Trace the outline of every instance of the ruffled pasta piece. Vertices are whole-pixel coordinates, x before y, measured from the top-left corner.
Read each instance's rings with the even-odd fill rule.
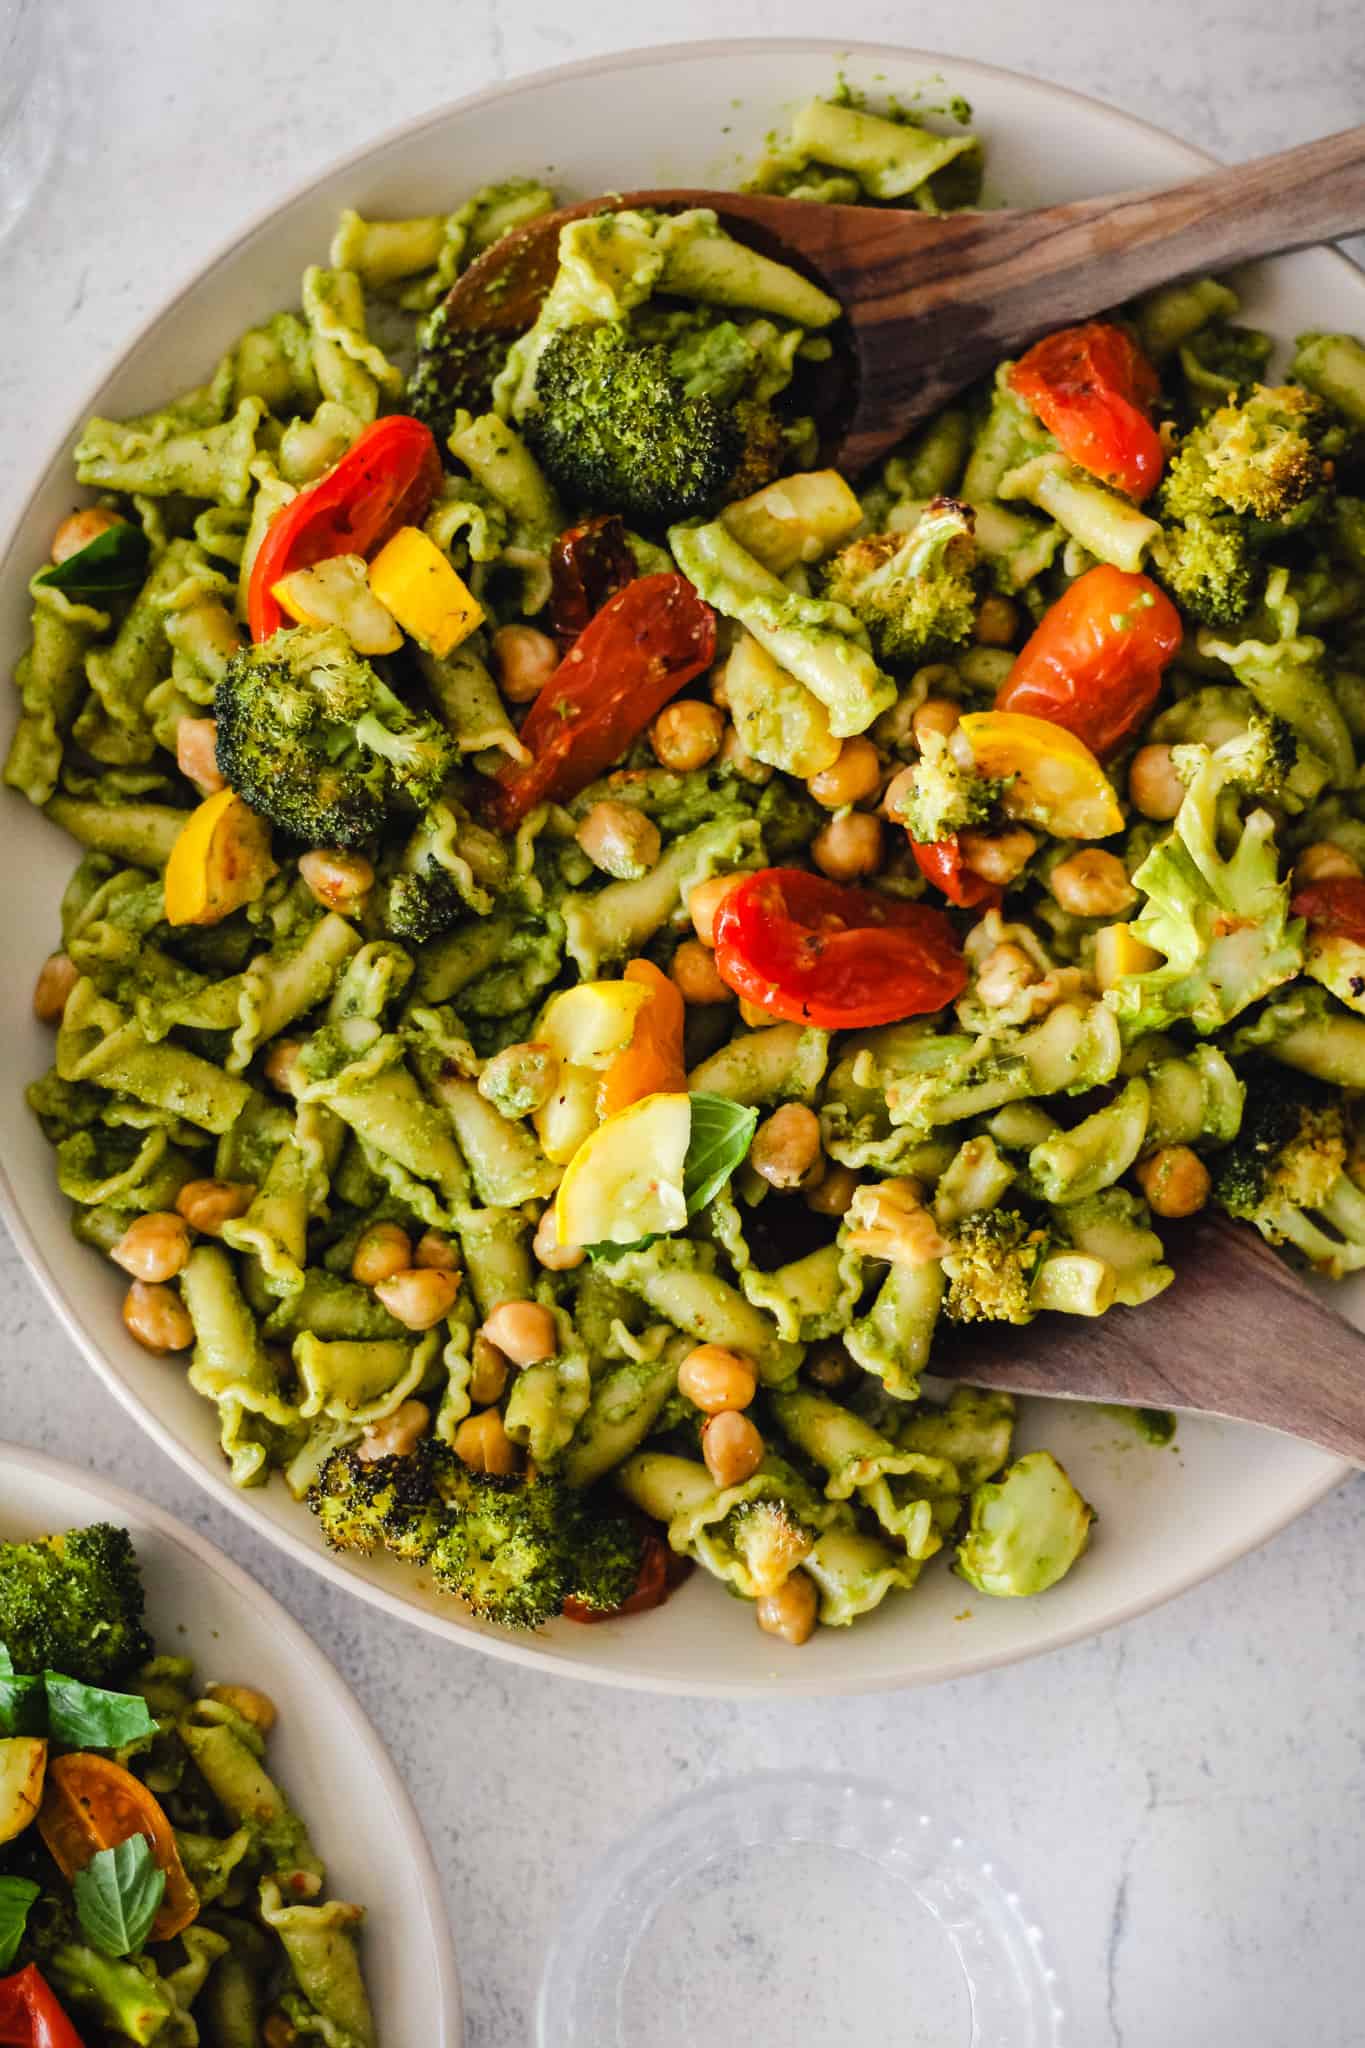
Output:
[[[520,1209],[492,1208],[466,1208],[457,1218],[457,1231],[472,1299],[482,1320],[502,1301],[530,1299],[535,1291],[529,1249],[530,1224]]]
[[[303,936],[254,959],[239,979],[239,1020],[225,1064],[230,1073],[242,1073],[259,1047],[278,1035],[291,1021],[318,1005],[331,991],[344,964],[360,951],[362,940],[355,927],[333,911],[319,919]]]
[[[900,1400],[913,1400],[919,1392],[919,1374],[928,1367],[934,1332],[945,1287],[941,1263],[932,1260],[917,1266],[891,1264],[869,1309],[847,1328],[845,1346],[858,1364],[881,1380],[887,1393]]]
[[[195,1391],[220,1404],[226,1402],[283,1428],[299,1422],[298,1408],[284,1395],[277,1367],[263,1341],[258,1324],[239,1287],[230,1258],[220,1246],[201,1242],[194,1248],[180,1277],[181,1292],[195,1329],[195,1346],[188,1377]]]
[[[77,713],[85,688],[85,659],[91,644],[110,628],[110,614],[70,599],[61,590],[30,582],[33,603],[31,641],[15,670],[14,679],[22,707],[3,770],[4,783],[25,795],[32,804],[43,805],[55,792],[66,736]]]
[[[555,1357],[522,1369],[517,1375],[505,1408],[504,1422],[509,1438],[524,1446],[537,1465],[552,1460],[566,1447],[586,1410],[591,1392],[590,1362],[567,1315],[556,1312],[560,1348]]]
[[[600,1376],[593,1385],[590,1401],[576,1428],[561,1469],[567,1484],[587,1487],[603,1479],[644,1443],[676,1388],[678,1367],[690,1348],[690,1340],[678,1336],[666,1326],[657,1327],[662,1341]]]
[[[367,422],[377,417],[380,392],[392,399],[402,395],[404,375],[367,336],[363,289],[354,271],[309,266],[303,274],[302,305],[313,336],[313,366],[323,397],[344,405]]]
[[[273,1298],[297,1293],[303,1287],[308,1224],[313,1204],[313,1181],[305,1152],[291,1139],[279,1148],[268,1174],[244,1216],[225,1222],[221,1235],[232,1250],[257,1258],[263,1287]]]
[[[736,1037],[694,1068],[687,1083],[694,1092],[710,1092],[750,1107],[781,1101],[813,1102],[825,1075],[831,1034],[817,1028],[779,1022]]]
[[[292,2023],[301,2032],[318,2035],[329,2048],[375,2048],[375,2028],[355,1946],[354,1934],[365,1914],[361,1906],[333,1900],[319,1906],[286,1902],[278,1881],[266,1877],[259,1887],[260,1918],[281,1941],[298,1987],[298,1994],[285,1994],[284,2005]]]
[[[803,1353],[800,1345],[781,1338],[765,1315],[715,1272],[715,1249],[684,1239],[662,1239],[642,1250],[630,1251],[604,1263],[608,1277],[641,1297],[658,1314],[700,1342],[717,1343],[752,1358],[763,1381],[772,1385],[786,1384],[797,1372]]]
[[[168,805],[132,802],[117,807],[57,794],[43,806],[45,815],[89,850],[113,855],[117,860],[148,869],[163,869],[189,813]]]
[[[160,497],[180,494],[233,507],[244,506],[251,489],[250,466],[256,451],[256,436],[265,408],[260,398],[244,398],[231,418],[192,427],[177,419],[172,409],[126,423],[96,417],[88,421],[74,454],[77,480],[93,487]]]
[[[636,955],[686,902],[695,886],[713,875],[745,866],[761,847],[760,829],[752,819],[718,818],[672,842],[649,873],[637,880],[611,882],[594,892],[571,894],[563,902],[568,952],[584,980],[596,978],[603,964]]]
[[[427,1331],[418,1341],[344,1339],[328,1343],[307,1330],[297,1337],[291,1350],[303,1392],[298,1414],[307,1421],[324,1415],[333,1420],[363,1426],[391,1415],[422,1383],[442,1347],[439,1331]]]
[[[717,1240],[735,1270],[743,1294],[753,1306],[771,1316],[781,1339],[804,1344],[837,1335],[853,1317],[864,1286],[863,1258],[843,1239],[768,1272],[755,1266],[744,1233],[740,1211],[724,1191],[711,1202],[708,1214]]]
[[[826,1626],[845,1626],[878,1606],[890,1591],[913,1589],[923,1565],[894,1549],[878,1537],[856,1527],[851,1520],[828,1529],[817,1540],[803,1567],[820,1589],[819,1621]]]
[[[471,922],[419,949],[415,991],[422,1002],[439,1005],[458,997],[461,1014],[476,1019],[514,1018],[529,1007],[560,974],[564,957],[565,923],[555,910],[547,910],[532,921],[504,914]]]
[[[251,1085],[181,1047],[167,1042],[151,1046],[134,1020],[116,1004],[100,996],[91,981],[83,978],[72,991],[58,1032],[56,1066],[63,1080],[90,1080],[174,1112],[207,1132],[222,1133],[234,1123],[252,1094]]]
[[[403,1337],[405,1330],[369,1289],[316,1265],[305,1270],[302,1289],[284,1298],[269,1310],[262,1328],[268,1339],[291,1339],[308,1330],[323,1341],[362,1340]]]
[[[287,1879],[296,1874],[317,1884],[325,1870],[311,1844],[306,1826],[262,1763],[263,1747],[258,1732],[228,1707],[217,1701],[201,1698],[179,1722],[177,1732],[217,1802],[231,1821],[248,1829],[268,1860],[268,1867]]]
[[[448,1321],[447,1336],[441,1357],[445,1380],[432,1431],[443,1443],[452,1444],[459,1425],[470,1412],[472,1404],[469,1389],[472,1367],[472,1349],[475,1317],[467,1291],[461,1294]]]
[[[472,1080],[437,1072],[428,1081],[429,1090],[449,1116],[480,1202],[497,1207],[513,1207],[529,1200],[546,1200],[556,1190],[563,1170],[545,1157],[528,1123],[507,1118],[481,1094]]]
[[[963,1491],[956,1468],[945,1458],[896,1445],[842,1405],[813,1390],[799,1389],[771,1396],[772,1411],[781,1431],[828,1475],[825,1490],[831,1500],[845,1501],[855,1497],[873,1514],[885,1533],[895,1539],[912,1559],[923,1562],[942,1548],[941,1526],[954,1522]]]
[[[250,579],[256,556],[270,524],[278,511],[298,494],[296,487],[280,475],[273,460],[266,454],[255,456],[250,466],[250,478],[256,487],[250,510],[250,519],[240,559],[236,609],[239,620],[246,620]]]
[[[307,325],[293,313],[282,310],[240,337],[232,356],[233,398],[257,397],[276,415],[283,418],[312,408],[318,403],[319,389],[313,362],[313,338]]]
[[[140,1140],[107,1131],[81,1129],[62,1139],[57,1146],[57,1178],[60,1191],[70,1200],[84,1206],[108,1205],[122,1212],[171,1208],[176,1194],[196,1170],[192,1160],[172,1146],[168,1133],[162,1129],[150,1129]]]
[[[449,1225],[453,1209],[468,1204],[469,1176],[448,1123],[440,1110],[427,1100],[405,1062],[405,1043],[367,1019],[353,1018],[316,1035],[305,1050],[303,1071],[308,1077],[296,1095],[300,1102],[322,1102],[358,1135],[369,1161],[395,1191],[431,1223]],[[420,1208],[412,1192],[416,1183],[427,1184],[427,1199]]]

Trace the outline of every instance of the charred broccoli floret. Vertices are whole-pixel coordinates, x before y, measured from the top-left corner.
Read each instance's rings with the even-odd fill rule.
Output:
[[[133,1545],[127,1531],[109,1524],[97,1524],[38,1541],[0,1545],[0,1638],[18,1674],[37,1674],[49,1668],[93,1686],[106,1686],[123,1677],[151,1654],[151,1642],[142,1624],[144,1597]]]
[[[619,1605],[635,1587],[640,1561],[640,1541],[633,1524],[622,1514],[597,1518],[583,1496],[547,1474],[528,1479],[478,1477],[459,1513],[451,1518],[428,1560],[438,1584],[461,1599],[480,1618],[515,1628],[535,1628],[559,1613],[568,1597],[604,1613]]]
[[[230,661],[215,693],[218,768],[231,786],[260,814],[294,837],[311,845],[354,846],[377,831],[388,808],[401,797],[420,809],[432,801],[455,762],[449,739],[432,717],[407,707],[335,627],[317,630],[283,628],[265,642],[239,651]]]
[[[366,1462],[352,1448],[334,1451],[306,1498],[330,1547],[368,1554],[381,1547],[411,1561],[425,1562],[467,1485],[467,1470],[446,1446],[426,1438],[411,1453]]]
[[[523,421],[524,430],[547,473],[576,507],[611,509],[650,529],[715,508],[726,499],[751,492],[778,472],[784,447],[780,422],[768,406],[749,397],[726,401],[706,391],[689,391],[685,362],[675,365],[668,343],[634,336],[618,322],[568,327],[555,332],[540,355],[535,372],[535,404]]]
[[[974,512],[970,506],[948,497],[932,499],[909,534],[875,534],[851,541],[829,563],[824,580],[824,595],[849,607],[867,631],[875,654],[885,665],[913,667],[933,659],[970,638],[976,615]]]
[[[1023,1324],[1034,1318],[1033,1286],[1047,1250],[1047,1231],[1031,1225],[1017,1210],[996,1208],[966,1216],[960,1221],[943,1258],[943,1268],[949,1283],[945,1306],[948,1315],[957,1321],[987,1320]]]
[[[972,767],[964,767],[954,752],[950,737],[931,730],[925,734],[921,755],[913,770],[913,782],[907,794],[899,799],[895,814],[916,843],[932,843],[984,822],[1006,785],[1006,780],[980,776]]]
[[[384,927],[394,938],[421,945],[449,931],[467,915],[467,908],[449,872],[438,864],[430,863],[418,872],[396,874],[389,885],[383,915]]]
[[[1159,503],[1166,518],[1176,521],[1233,514],[1253,522],[1263,538],[1299,528],[1320,515],[1325,505],[1331,477],[1325,462],[1341,438],[1323,401],[1297,385],[1270,387],[1257,384],[1244,397],[1210,412],[1182,441],[1167,471]]]
[[[1152,565],[1155,575],[1183,611],[1201,623],[1226,631],[1241,625],[1257,604],[1262,580],[1256,551],[1246,525],[1233,517],[1198,513],[1166,527],[1159,549],[1154,547]]]
[[[1347,1173],[1349,1138],[1341,1101],[1304,1077],[1274,1066],[1258,1070],[1250,1080],[1240,1133],[1224,1157],[1213,1187],[1214,1198],[1230,1215],[1252,1223],[1271,1244],[1291,1246],[1319,1269],[1336,1278],[1365,1267],[1365,1193]]]

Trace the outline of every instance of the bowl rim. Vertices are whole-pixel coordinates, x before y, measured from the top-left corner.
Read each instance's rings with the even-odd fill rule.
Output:
[[[410,1601],[270,1518],[255,1516],[250,1497],[200,1457],[123,1382],[69,1302],[20,1206],[6,1159],[0,1153],[0,1213],[55,1317],[106,1388],[164,1454],[269,1543],[356,1597],[449,1643],[545,1673],[627,1690],[706,1698],[830,1697],[905,1690],[966,1677],[1048,1653],[1106,1632],[1180,1596],[1268,1542],[1338,1486],[1354,1468],[1331,1458],[1280,1513],[1250,1536],[1236,1535],[1156,1589],[1133,1596],[1109,1612],[1101,1625],[1084,1619],[1032,1645],[1007,1644],[930,1664],[898,1676],[825,1673],[806,1679],[784,1673],[782,1681],[634,1674],[563,1652],[547,1657],[531,1640],[471,1628]],[[1181,150],[1192,174],[1219,166],[1219,158],[1172,132],[1092,95],[1010,67],[882,40],[779,35],[674,41],[637,46],[537,69],[454,98],[379,132],[290,187],[232,231],[105,358],[66,417],[72,423],[88,417],[105,385],[174,310],[281,213],[387,149],[480,108],[516,99],[562,78],[608,77],[677,60],[763,54],[922,63],[969,83],[973,76],[1099,111],[1109,123]],[[36,500],[65,456],[75,428],[65,426],[14,517],[0,533],[0,568],[7,563],[31,518]],[[1321,250],[1356,278],[1360,268],[1329,244]]]
[[[0,1438],[0,1471],[18,1468],[42,1480],[78,1488],[94,1496],[119,1520],[151,1530],[157,1538],[187,1552],[197,1565],[225,1581],[281,1643],[288,1661],[299,1669],[301,1691],[306,1680],[329,1696],[346,1724],[347,1739],[376,1772],[401,1824],[404,1850],[425,1908],[434,1966],[434,1987],[443,2040],[432,2048],[458,2048],[463,2039],[463,2003],[453,1938],[440,1875],[412,1798],[381,1737],[345,1679],[298,1622],[264,1586],[211,1541],[160,1506],[144,1500],[89,1470],[12,1441]]]

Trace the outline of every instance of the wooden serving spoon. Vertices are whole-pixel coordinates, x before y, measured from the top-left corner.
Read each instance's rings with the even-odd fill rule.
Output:
[[[464,272],[444,302],[446,331],[465,338],[464,353],[446,360],[446,389],[455,404],[486,405],[488,382],[506,343],[530,325],[556,271],[559,228],[567,221],[611,209],[709,207],[736,237],[808,273],[840,300],[855,377],[838,379],[817,403],[824,429],[822,458],[855,475],[890,449],[911,426],[1039,335],[1093,315],[1159,285],[1365,229],[1365,129],[1364,125],[1267,158],[1199,176],[1179,186],[1030,209],[931,216],[903,208],[822,204],[763,195],[694,189],[649,190],[594,199],[544,215],[497,243]]]
[[[1365,1465],[1365,1336],[1344,1320],[1251,1229],[1208,1209],[1172,1230],[1166,1247],[1177,1278],[1163,1294],[1136,1310],[1115,1309],[1096,1319],[1047,1314],[1031,1326],[1032,1342],[1010,1324],[956,1325],[936,1348],[930,1370],[940,1376],[1013,1393],[1196,1412],[1263,1425],[1313,1443],[1359,1465]]]

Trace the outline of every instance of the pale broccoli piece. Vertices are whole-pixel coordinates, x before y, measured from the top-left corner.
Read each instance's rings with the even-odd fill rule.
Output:
[[[1168,468],[1161,492],[1162,514],[1175,521],[1231,513],[1279,532],[1295,530],[1323,515],[1331,483],[1330,456],[1338,450],[1342,439],[1321,399],[1297,385],[1270,387],[1255,385],[1244,398],[1216,408],[1185,436]]]
[[[912,786],[900,799],[894,813],[916,843],[932,843],[985,822],[1010,778],[996,779],[980,776],[972,766],[963,767],[951,745],[951,736],[935,731],[926,731],[919,760],[914,764]]]
[[[891,667],[913,667],[937,658],[970,638],[976,615],[974,516],[971,507],[949,497],[933,498],[908,534],[874,534],[850,541],[827,566],[824,576],[824,595],[851,610],[865,628],[878,659]]]
[[[1365,1268],[1365,1192],[1347,1171],[1349,1137],[1341,1099],[1297,1076],[1268,1068],[1256,1074],[1242,1131],[1226,1156],[1213,1187],[1214,1198],[1229,1214],[1253,1224],[1271,1244],[1290,1246],[1333,1279]]]
[[[1324,671],[1325,645],[1317,636],[1300,633],[1300,604],[1290,587],[1289,571],[1279,566],[1267,578],[1262,611],[1252,623],[1256,630],[1263,618],[1275,637],[1258,637],[1255,630],[1239,642],[1222,641],[1204,629],[1196,636],[1199,657],[1224,662],[1265,713],[1283,719],[1326,765],[1331,785],[1347,789],[1355,782],[1356,762],[1350,732]]]
[[[1019,1597],[1044,1592],[1063,1578],[1086,1548],[1095,1510],[1082,1498],[1059,1463],[1046,1450],[1026,1454],[1007,1469],[1000,1480],[987,1482],[972,1490],[970,1527],[957,1552],[956,1569],[977,1591],[996,1597]]]

